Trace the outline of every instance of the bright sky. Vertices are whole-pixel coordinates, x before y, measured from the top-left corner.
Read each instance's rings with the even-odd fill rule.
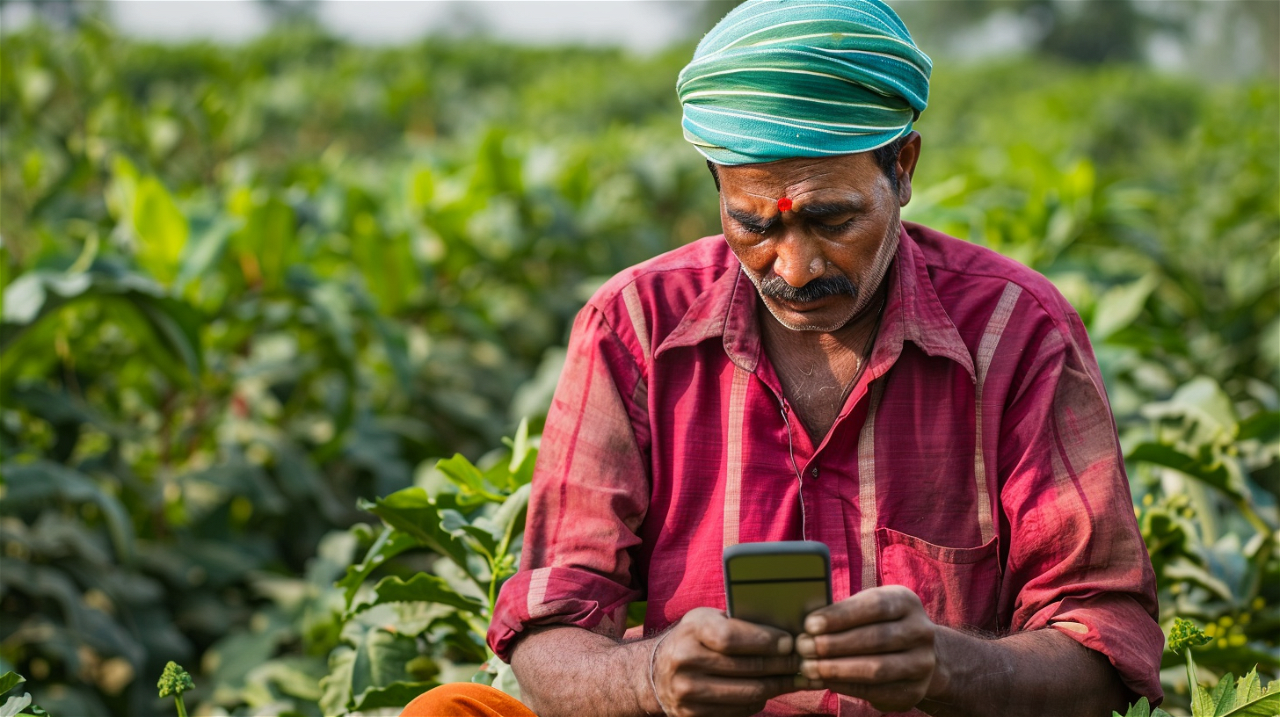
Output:
[[[479,28],[498,38],[538,43],[571,42],[620,45],[643,52],[658,49],[683,36],[699,4],[677,0],[325,0],[318,5],[319,19],[336,33],[362,42],[393,43],[415,39],[426,34],[467,32]],[[162,40],[205,39],[234,41],[254,35],[266,26],[266,16],[261,5],[250,0],[110,0],[108,7],[119,28],[130,34]]]

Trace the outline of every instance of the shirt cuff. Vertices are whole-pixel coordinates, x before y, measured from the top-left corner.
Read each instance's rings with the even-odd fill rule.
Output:
[[[1022,629],[1029,630],[1052,627],[1081,644],[1106,656],[1119,674],[1124,684],[1134,695],[1147,697],[1153,706],[1163,701],[1163,690],[1159,679],[1160,663],[1164,645],[1164,636],[1157,622],[1139,603],[1126,595],[1102,594],[1086,598],[1067,598],[1038,611]]]
[[[488,645],[500,659],[509,663],[511,651],[528,626],[562,625],[578,627],[619,640],[626,627],[626,607],[640,596],[638,592],[592,572],[569,567],[545,567],[517,573],[502,586],[487,637]]]

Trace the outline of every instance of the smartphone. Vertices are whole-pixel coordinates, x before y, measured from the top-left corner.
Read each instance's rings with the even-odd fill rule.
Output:
[[[803,623],[809,613],[831,603],[830,553],[826,545],[815,541],[777,541],[773,542],[743,543],[725,548],[723,555],[727,607],[730,617],[779,628],[794,634],[803,633]]]

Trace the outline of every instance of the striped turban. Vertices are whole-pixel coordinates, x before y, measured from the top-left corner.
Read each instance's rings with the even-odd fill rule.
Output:
[[[768,162],[786,158],[828,156],[870,151],[906,135],[927,104],[931,60],[919,50],[896,13],[880,0],[748,0],[725,16],[700,42],[692,60],[678,76],[677,91],[683,107],[684,136],[709,160],[726,165]]]

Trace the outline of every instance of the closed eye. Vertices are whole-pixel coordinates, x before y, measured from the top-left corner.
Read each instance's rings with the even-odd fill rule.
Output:
[[[848,219],[842,222],[835,223],[821,222],[813,222],[813,226],[823,231],[830,232],[837,232],[850,228],[857,220],[857,216]]]

